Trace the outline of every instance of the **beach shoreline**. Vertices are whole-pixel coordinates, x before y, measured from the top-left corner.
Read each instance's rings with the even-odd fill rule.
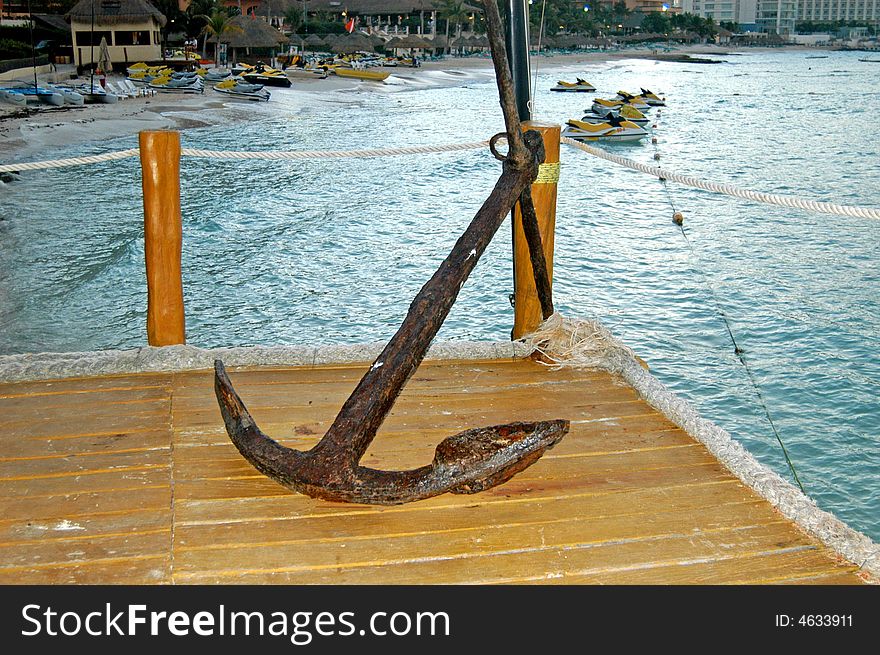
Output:
[[[220,97],[209,92],[203,95],[163,94],[122,99],[114,105],[98,104],[76,107],[41,107],[24,110],[0,103],[0,163],[45,159],[39,155],[62,147],[134,135],[143,130],[173,129],[184,130],[212,125],[229,117],[233,120],[241,120],[247,113],[239,111],[245,103]],[[758,51],[760,48],[730,49],[717,46],[682,46],[669,53],[650,48],[587,51],[575,53],[533,56],[532,60],[542,68],[606,62],[625,59],[654,59],[662,61],[687,61],[687,56],[698,60],[718,56]],[[492,60],[488,57],[449,57],[442,60],[425,62],[418,68],[405,67],[386,69],[403,81],[416,82],[421,71],[448,73],[448,78],[431,84],[447,86],[466,83],[481,73],[492,75]],[[394,92],[418,89],[418,84],[385,85],[330,76],[325,79],[304,77],[293,77],[293,90],[302,90],[314,93],[345,90]],[[120,72],[109,75],[111,83],[124,78]],[[215,109],[211,117],[199,118],[199,113]],[[56,79],[69,75],[68,71],[53,74]],[[52,81],[52,76],[42,76],[41,83]]]

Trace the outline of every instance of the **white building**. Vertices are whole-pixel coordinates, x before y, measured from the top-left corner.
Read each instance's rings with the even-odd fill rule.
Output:
[[[867,22],[873,24],[880,24],[880,0],[798,0],[798,21],[826,22],[835,21],[852,21]]]
[[[757,0],[756,22],[763,31],[782,35],[794,33],[795,29],[795,24],[798,19],[798,0]]]
[[[756,20],[756,0],[681,0],[681,12],[694,14],[704,18],[713,18],[717,24],[723,21],[741,24],[754,24]]]

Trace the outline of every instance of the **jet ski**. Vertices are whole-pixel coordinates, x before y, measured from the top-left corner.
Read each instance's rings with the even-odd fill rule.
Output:
[[[637,141],[649,136],[649,132],[634,123],[618,117],[608,117],[604,123],[593,123],[571,119],[567,121],[567,125],[561,135],[580,141],[599,141],[616,142]]]
[[[617,97],[626,102],[633,104],[643,103],[651,107],[656,106],[665,106],[665,102],[655,94],[645,89],[641,89],[642,93],[638,95],[623,91],[617,91]]]
[[[281,71],[271,68],[259,62],[257,65],[241,74],[242,78],[251,83],[270,86],[291,87],[291,80]]]
[[[595,92],[595,87],[585,80],[581,78],[576,78],[576,82],[567,82],[563,80],[559,80],[556,86],[551,87],[551,91],[566,92]]]
[[[636,108],[627,104],[623,104],[618,111],[611,109],[603,114],[593,113],[587,112],[581,120],[587,122],[596,124],[606,122],[608,117],[619,117],[643,127],[647,126],[650,121],[648,117]]]
[[[264,89],[262,85],[249,83],[238,79],[228,79],[218,83],[214,86],[214,90],[221,93],[235,97],[243,98],[255,101],[268,101],[271,94]]]
[[[638,98],[631,101],[620,99],[609,100],[607,99],[595,98],[591,107],[592,112],[603,116],[612,111],[619,111],[625,105],[629,105],[643,112],[650,109],[650,105]]]
[[[661,98],[649,90],[641,87],[641,93],[639,97],[643,98],[650,106],[666,106],[665,98]]]
[[[172,76],[174,75],[156,78],[149,82],[148,86],[163,92],[190,93],[198,93],[200,94],[204,92],[204,84],[199,76]]]

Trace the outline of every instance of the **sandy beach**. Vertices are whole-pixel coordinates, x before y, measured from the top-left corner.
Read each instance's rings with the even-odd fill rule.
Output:
[[[126,98],[113,105],[98,104],[79,107],[37,107],[22,109],[0,103],[0,163],[38,159],[41,152],[68,145],[96,141],[96,132],[103,139],[132,135],[146,129],[184,129],[202,127],[223,120],[240,120],[246,113],[239,111],[246,102],[223,98],[208,90],[204,95],[177,95],[169,93],[145,97]],[[420,89],[419,78],[424,72],[435,71],[449,73],[448,78],[430,81],[432,86],[461,84],[463,79],[492,75],[492,62],[488,57],[450,57],[442,60],[425,62],[422,67],[389,69],[392,73],[391,83],[379,84],[330,76],[326,79],[292,76],[293,85],[289,91],[304,90],[312,93],[350,88],[363,92],[377,91],[388,92]],[[599,51],[532,57],[533,67],[537,64],[541,69],[553,67],[631,58],[665,59],[691,56],[707,59],[727,53],[728,49],[712,46],[684,46],[670,53],[660,53],[649,48],[614,51]],[[57,81],[69,77],[70,72],[63,69],[53,75]],[[204,110],[212,110],[211,117],[201,121],[197,115]],[[113,73],[108,78],[112,83],[124,78],[123,73]],[[42,76],[41,83],[54,81],[47,76]]]

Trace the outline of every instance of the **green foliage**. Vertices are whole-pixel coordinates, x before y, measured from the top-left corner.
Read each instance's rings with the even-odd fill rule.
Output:
[[[29,43],[5,38],[0,39],[0,60],[11,59],[19,59],[31,57],[33,53]]]

